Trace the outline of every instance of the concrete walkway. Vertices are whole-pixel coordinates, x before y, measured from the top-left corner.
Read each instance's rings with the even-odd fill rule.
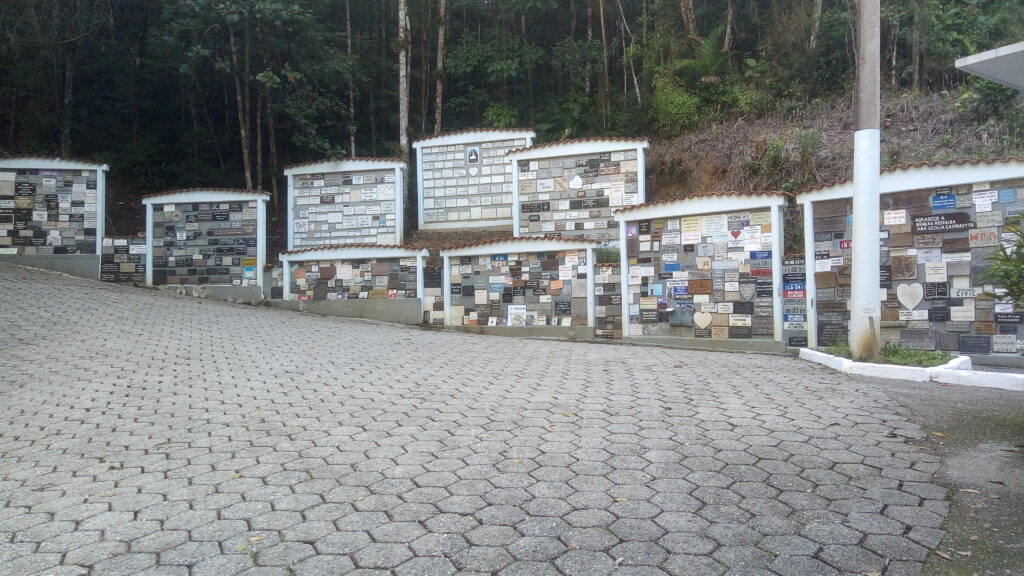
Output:
[[[288,575],[368,574],[632,575],[914,575],[944,534],[939,530],[949,508],[945,489],[932,481],[940,460],[907,440],[926,436],[882,381],[844,376],[797,359],[462,335],[203,301],[0,265],[0,575]]]

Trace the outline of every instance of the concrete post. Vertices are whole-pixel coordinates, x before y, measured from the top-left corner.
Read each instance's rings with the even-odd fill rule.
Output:
[[[872,360],[877,358],[880,333],[879,268],[880,264],[879,231],[880,194],[879,190],[880,164],[880,122],[879,118],[880,96],[880,19],[879,0],[859,0],[858,7],[856,128],[854,147],[854,177],[852,259],[852,294],[850,310],[849,339],[852,355],[855,360]]]

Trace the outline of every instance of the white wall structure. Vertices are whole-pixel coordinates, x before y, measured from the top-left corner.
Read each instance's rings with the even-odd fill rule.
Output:
[[[483,326],[578,326],[572,322],[585,316],[588,328],[594,326],[594,250],[600,243],[595,240],[534,237],[500,240],[444,249],[440,251],[444,264],[444,294],[446,325],[464,325],[464,318],[478,315]],[[537,323],[516,321],[527,316]]]
[[[100,255],[105,229],[106,180],[109,169],[107,165],[70,159],[39,157],[0,158],[0,255]]]
[[[531,146],[536,135],[532,130],[471,129],[447,133],[421,139],[413,143],[417,160],[418,222],[421,230],[510,227],[513,221],[512,165],[506,157],[508,151]]]
[[[142,201],[146,211],[146,284],[151,285],[178,284],[204,286],[262,286],[266,259],[266,206],[270,196],[267,192],[255,190],[205,188],[163,192],[145,196]],[[173,281],[169,278],[186,278],[186,281]]]
[[[707,194],[619,209],[614,215],[619,227],[622,307],[622,331],[624,336],[646,335],[725,339],[768,339],[781,342],[783,334],[783,225],[782,210],[789,197],[783,192]],[[694,319],[673,325],[658,316],[669,314],[678,307],[690,309]],[[711,324],[712,316],[724,323]],[[722,328],[712,337],[715,328]]]
[[[877,222],[882,274],[880,284],[882,340],[899,342],[906,348],[957,351],[962,344],[990,349],[991,353],[1015,351],[1019,346],[1021,315],[1006,303],[979,297],[992,288],[980,278],[989,256],[1006,238],[1003,220],[1024,212],[1024,159],[1010,158],[901,165],[883,169],[880,175],[881,210]],[[803,206],[807,305],[808,348],[831,345],[842,336],[848,317],[856,313],[845,305],[845,289],[850,273],[852,215],[848,212],[855,190],[850,180],[806,190],[796,195],[796,202]]]
[[[287,178],[288,197],[287,247],[291,250],[309,247],[345,244],[371,244],[392,245],[404,243],[404,219],[407,163],[398,158],[357,158],[334,161],[328,160],[309,162],[286,167],[284,173]]]
[[[554,236],[592,238],[608,241],[618,240],[618,230],[613,217],[615,209],[643,204],[646,198],[645,182],[646,178],[645,151],[649,144],[646,139],[630,138],[603,138],[599,137],[546,143],[510,152],[507,157],[513,162],[514,218],[513,231],[515,236]]]
[[[381,262],[391,260],[411,260],[415,269],[415,298],[423,299],[424,280],[423,269],[425,260],[430,253],[426,250],[421,250],[396,246],[358,245],[340,245],[327,247],[303,249],[281,253],[280,258],[283,270],[284,300],[295,299],[292,292],[293,274],[292,267],[301,263],[348,263],[364,261]],[[330,280],[341,282],[351,279],[357,270],[347,275],[337,272]]]

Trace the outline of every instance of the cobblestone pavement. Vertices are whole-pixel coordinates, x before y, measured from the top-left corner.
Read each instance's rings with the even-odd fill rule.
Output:
[[[447,333],[188,299],[142,289],[113,286],[0,264],[0,575],[281,575],[375,574],[624,575],[913,575],[942,536],[946,490],[931,481],[939,460],[905,441],[924,435],[877,381],[856,379],[790,358],[500,338]]]

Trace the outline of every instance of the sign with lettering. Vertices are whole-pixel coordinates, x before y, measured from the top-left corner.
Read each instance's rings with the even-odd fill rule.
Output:
[[[914,234],[971,230],[976,228],[976,223],[972,221],[970,215],[964,212],[953,212],[955,213],[937,214],[931,214],[918,216],[914,216],[912,222],[912,231]]]
[[[960,353],[967,355],[975,354],[982,355],[988,355],[991,351],[992,339],[990,336],[970,335],[964,334],[960,336]]]

